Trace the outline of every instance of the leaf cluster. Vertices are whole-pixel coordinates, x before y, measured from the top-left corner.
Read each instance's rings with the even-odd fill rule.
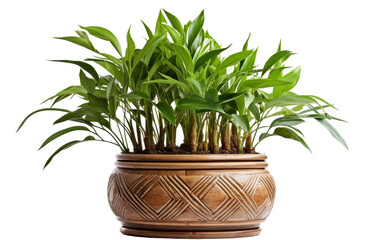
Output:
[[[61,146],[47,161],[45,168],[57,153],[78,143],[90,141],[102,141],[118,146],[122,153],[132,152],[139,153],[165,149],[176,149],[176,133],[178,128],[182,128],[183,136],[182,148],[189,152],[208,151],[212,153],[254,153],[257,145],[268,137],[277,136],[297,141],[310,150],[297,126],[309,119],[314,119],[331,133],[335,139],[347,147],[346,142],[328,120],[342,120],[329,115],[325,109],[335,107],[321,98],[313,95],[300,95],[292,91],[300,79],[301,67],[292,68],[284,63],[295,53],[281,49],[281,41],[276,51],[262,66],[256,63],[258,49],[248,48],[250,36],[246,41],[241,51],[225,56],[225,51],[231,46],[221,46],[204,28],[204,10],[195,19],[183,25],[172,13],[160,10],[155,29],[150,29],[143,21],[148,37],[142,49],[136,46],[129,29],[126,36],[126,48],[122,48],[121,44],[115,35],[107,29],[96,26],[80,26],[81,30],[76,31],[77,36],[60,37],[56,38],[84,47],[95,55],[82,61],[68,60],[53,60],[57,62],[72,64],[80,68],[78,85],[69,86],[46,100],[52,102],[50,107],[37,110],[26,117],[19,127],[20,129],[31,115],[44,111],[58,111],[64,113],[54,123],[72,122],[74,125],[54,133],[45,140],[41,147],[66,134],[76,131],[86,132],[90,135],[81,140],[75,140]],[[95,48],[90,37],[101,39],[110,43],[115,48],[115,53],[105,53]],[[76,109],[55,108],[55,105],[74,96],[81,99],[82,103]],[[100,75],[98,71],[105,71],[107,75]]]

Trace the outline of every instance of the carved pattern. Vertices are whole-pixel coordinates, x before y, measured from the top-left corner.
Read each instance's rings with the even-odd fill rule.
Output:
[[[273,179],[270,174],[265,173],[263,174],[239,175],[241,181],[236,180],[235,175],[202,175],[198,176],[158,175],[150,175],[128,174],[121,172],[116,172],[111,175],[108,188],[109,202],[111,207],[116,215],[125,219],[133,219],[133,212],[137,219],[153,221],[178,221],[183,215],[193,213],[198,221],[232,221],[232,217],[237,221],[242,221],[263,219],[267,217],[273,205],[275,194],[275,187]],[[239,217],[234,218],[236,212],[240,212],[245,214],[239,214]]]

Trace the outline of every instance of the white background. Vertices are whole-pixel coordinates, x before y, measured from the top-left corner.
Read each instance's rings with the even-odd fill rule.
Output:
[[[46,170],[42,171],[42,166],[53,150],[65,142],[61,139],[37,153],[37,149],[45,138],[62,127],[50,125],[60,114],[44,113],[31,119],[20,133],[15,133],[17,126],[25,115],[38,108],[41,101],[67,86],[78,83],[78,68],[70,65],[48,62],[47,59],[81,59],[92,56],[90,52],[79,47],[51,37],[73,35],[79,24],[84,26],[97,25],[111,29],[124,43],[126,30],[132,24],[132,35],[138,46],[142,47],[146,35],[139,19],[144,20],[150,27],[154,26],[159,9],[164,8],[179,17],[183,23],[195,18],[203,8],[206,16],[205,26],[215,38],[225,46],[232,43],[231,52],[240,50],[249,32],[253,32],[250,47],[260,46],[257,62],[262,64],[276,50],[279,39],[283,39],[283,48],[299,53],[288,60],[291,65],[302,65],[302,74],[296,92],[320,96],[336,104],[340,111],[331,113],[350,122],[334,124],[348,142],[349,150],[345,149],[315,122],[305,124],[302,128],[313,151],[312,155],[297,143],[277,138],[269,139],[262,143],[257,150],[268,154],[269,169],[276,180],[277,190],[275,206],[267,221],[262,225],[263,231],[257,239],[382,239],[380,227],[382,210],[381,181],[381,96],[382,16],[377,1],[366,0],[360,1],[213,1],[70,1],[19,1],[1,1],[0,8],[0,71],[1,81],[0,210],[0,239],[131,239],[119,233],[119,225],[107,203],[106,188],[109,175],[114,167],[114,157],[119,149],[100,143],[79,145],[61,153]],[[97,47],[106,50],[113,50],[106,42],[94,41]],[[69,139],[80,137],[73,134]]]

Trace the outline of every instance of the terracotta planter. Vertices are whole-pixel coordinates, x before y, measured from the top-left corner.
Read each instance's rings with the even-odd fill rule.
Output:
[[[266,155],[260,154],[244,154],[172,155],[121,154],[117,156],[116,168],[110,178],[108,188],[108,197],[111,208],[122,224],[121,230],[122,234],[151,237],[190,238],[222,238],[252,236],[260,234],[259,224],[266,219],[272,208],[275,195],[275,185],[272,177],[267,170]]]

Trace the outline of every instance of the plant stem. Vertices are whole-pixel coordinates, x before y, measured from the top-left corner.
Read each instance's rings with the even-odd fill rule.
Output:
[[[191,152],[196,152],[198,144],[197,143],[197,123],[195,113],[193,110],[191,113],[191,125],[190,142],[190,148]]]

